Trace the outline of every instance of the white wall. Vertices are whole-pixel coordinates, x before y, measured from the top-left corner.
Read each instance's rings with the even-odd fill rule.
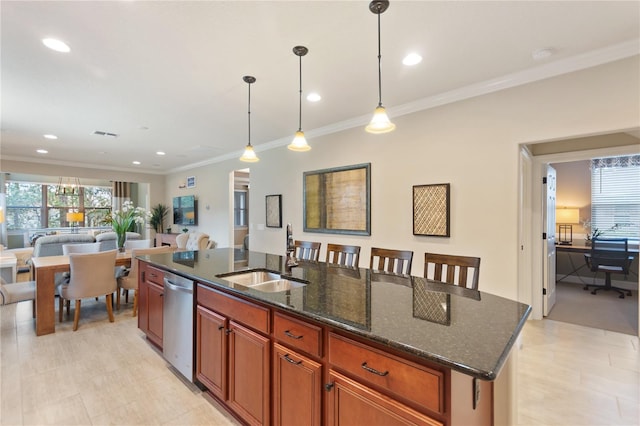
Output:
[[[358,244],[362,246],[361,266],[367,266],[371,246],[414,250],[413,275],[422,275],[424,251],[480,256],[482,260],[480,289],[514,299],[517,298],[518,144],[632,128],[640,126],[640,110],[638,76],[638,57],[629,59],[393,119],[398,128],[392,133],[384,135],[369,135],[359,128],[308,140],[314,149],[306,153],[293,153],[282,147],[258,153],[261,161],[251,165],[250,233],[252,250],[283,254],[285,245],[284,229],[265,228],[258,231],[257,224],[264,224],[264,196],[270,194],[283,194],[283,223],[293,223],[295,238],[321,241],[324,248],[328,242]],[[372,163],[372,235],[368,237],[308,233],[302,233],[302,173],[306,171],[367,162]],[[451,183],[451,238],[412,236],[412,185]],[[196,171],[209,177],[207,195],[223,203],[229,196],[218,194],[228,188],[228,171],[245,166],[236,159],[201,168]],[[217,220],[228,220],[228,205],[218,208],[215,228],[221,233],[229,224],[219,224]]]

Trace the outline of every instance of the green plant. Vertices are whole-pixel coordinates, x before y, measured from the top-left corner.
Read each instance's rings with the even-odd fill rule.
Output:
[[[157,233],[164,233],[164,221],[169,211],[168,207],[162,204],[158,204],[151,209],[151,215],[149,221],[150,224],[154,229]]]

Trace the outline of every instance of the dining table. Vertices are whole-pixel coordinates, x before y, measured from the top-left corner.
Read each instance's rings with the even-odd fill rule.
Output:
[[[36,257],[32,258],[32,270],[36,285],[35,302],[35,330],[37,336],[55,333],[55,278],[56,274],[70,271],[70,260],[68,255],[59,255],[55,256]],[[117,253],[115,266],[121,266],[130,267],[131,263],[131,251],[126,251]]]

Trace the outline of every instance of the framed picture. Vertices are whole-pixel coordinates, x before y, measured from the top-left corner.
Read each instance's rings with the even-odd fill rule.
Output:
[[[413,234],[417,235],[446,237],[450,237],[450,184],[438,184],[413,186]]]
[[[274,228],[282,228],[282,214],[281,210],[282,204],[282,195],[278,194],[279,195],[266,195],[266,226]]]
[[[370,176],[371,164],[367,163],[356,165],[306,172],[303,177],[304,197],[303,205],[304,231],[311,232],[362,235],[371,235]]]
[[[186,182],[186,187],[189,188],[194,188],[196,185],[196,180],[195,176],[188,176]]]

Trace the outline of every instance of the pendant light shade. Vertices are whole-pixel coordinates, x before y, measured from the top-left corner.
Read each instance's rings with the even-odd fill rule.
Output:
[[[248,84],[248,143],[243,154],[240,158],[240,161],[247,162],[255,162],[260,161],[256,154],[251,143],[251,107],[250,109],[251,102],[251,84],[256,82],[255,77],[251,76],[244,76],[242,80]]]
[[[307,151],[311,149],[307,142],[301,125],[302,109],[302,56],[304,56],[308,53],[308,49],[303,46],[295,46],[293,49],[294,54],[299,57],[299,127],[292,142],[288,145],[288,149],[294,151],[302,152]]]
[[[377,134],[385,133],[395,130],[395,125],[390,120],[387,115],[384,107],[382,103],[381,88],[381,40],[380,17],[381,14],[386,11],[389,6],[389,0],[374,0],[368,5],[371,12],[377,15],[378,19],[378,82],[379,102],[374,112],[372,119],[369,124],[365,129],[367,132]]]

